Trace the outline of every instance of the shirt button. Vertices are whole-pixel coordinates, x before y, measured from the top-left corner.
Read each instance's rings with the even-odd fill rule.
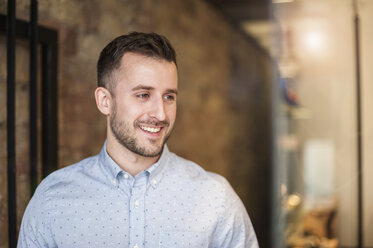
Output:
[[[123,176],[126,180],[127,179],[129,178],[128,174],[124,174]]]
[[[138,248],[140,247],[136,244],[136,245],[132,247],[134,248]]]
[[[136,207],[140,205],[140,203],[137,199],[134,204]]]
[[[114,178],[112,182],[114,183],[112,184],[117,184],[117,180],[115,179]]]
[[[157,184],[157,180],[153,179],[152,182],[153,185],[156,185]]]

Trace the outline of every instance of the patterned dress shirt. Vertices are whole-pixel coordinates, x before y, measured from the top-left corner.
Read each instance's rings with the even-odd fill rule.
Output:
[[[242,247],[257,248],[258,244],[250,219],[241,201],[227,181],[217,174],[207,172],[197,165],[172,153],[165,147],[159,160],[148,169],[134,177],[122,170],[109,156],[105,144],[99,154],[54,172],[42,181],[31,200],[23,217],[18,243],[18,247],[80,247],[115,247],[148,248],[164,247],[181,248],[188,247],[192,248],[207,247],[225,248]]]

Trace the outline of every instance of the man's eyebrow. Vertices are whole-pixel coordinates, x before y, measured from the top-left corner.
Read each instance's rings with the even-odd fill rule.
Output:
[[[132,91],[145,90],[154,90],[154,87],[142,85],[137,85],[139,86],[134,86],[136,87],[132,88]],[[167,88],[166,93],[171,93],[177,95],[178,93],[177,89],[168,89]]]
[[[132,91],[143,90],[154,90],[154,88],[150,86],[140,85],[137,86],[133,88],[132,87]]]
[[[176,95],[178,94],[178,93],[177,89],[169,89],[165,91],[167,92],[165,93],[172,93]]]

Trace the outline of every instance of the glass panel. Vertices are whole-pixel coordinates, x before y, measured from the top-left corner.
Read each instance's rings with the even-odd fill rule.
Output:
[[[355,57],[352,0],[290,0],[288,1],[273,1],[274,24],[277,34],[276,43],[280,52],[276,55],[279,68],[279,78],[275,79],[280,96],[274,99],[276,127],[275,197],[282,208],[276,212],[281,216],[279,223],[274,223],[284,240],[273,234],[279,244],[283,243],[288,247],[356,247],[357,239],[357,131]]]

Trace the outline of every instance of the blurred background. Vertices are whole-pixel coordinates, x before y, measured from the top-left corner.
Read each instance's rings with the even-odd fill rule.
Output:
[[[131,31],[156,32],[165,35],[177,50],[179,75],[178,115],[174,132],[168,143],[170,150],[199,164],[207,170],[222,174],[228,179],[245,204],[253,223],[261,247],[373,247],[373,183],[369,179],[373,174],[373,114],[373,71],[370,67],[373,63],[373,31],[368,26],[373,23],[373,0],[104,0],[24,0],[12,1],[0,0],[0,248],[14,247],[23,212],[38,183],[52,171],[98,153],[104,142],[106,133],[106,121],[96,108],[93,94],[96,86],[96,63],[101,49],[115,37]]]

